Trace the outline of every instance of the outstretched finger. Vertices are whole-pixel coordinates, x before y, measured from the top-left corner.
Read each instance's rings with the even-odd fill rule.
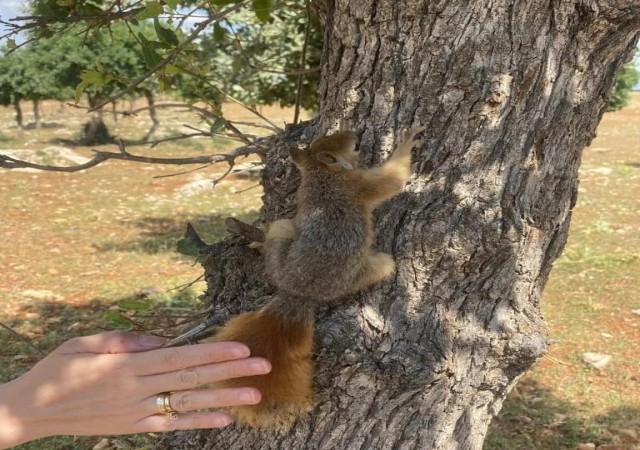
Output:
[[[139,375],[149,375],[160,374],[203,365],[246,358],[250,355],[250,350],[245,344],[234,342],[216,342],[191,345],[187,346],[160,349],[134,355],[128,365],[133,372]]]
[[[181,413],[216,408],[247,405],[254,405],[260,402],[261,398],[260,392],[254,388],[247,387],[245,388],[228,388],[187,390],[174,392],[169,395],[168,403],[171,408]],[[159,395],[154,395],[142,401],[145,405],[145,410],[150,414],[158,413],[157,400]]]
[[[187,390],[228,379],[264,375],[271,371],[271,364],[263,358],[253,357],[234,361],[229,361],[187,368],[168,373],[157,374],[146,376],[140,378],[141,385],[145,392],[152,393]]]
[[[135,426],[135,432],[163,432],[179,430],[221,428],[227,426],[233,422],[232,418],[228,415],[224,413],[215,411],[217,412],[196,412],[175,414],[171,416],[167,415],[158,414],[146,417],[137,422]]]
[[[62,344],[57,350],[64,354],[89,353],[106,354],[129,353],[142,352],[160,348],[166,340],[158,336],[146,335],[122,331],[110,331],[89,336],[85,336],[71,339]]]

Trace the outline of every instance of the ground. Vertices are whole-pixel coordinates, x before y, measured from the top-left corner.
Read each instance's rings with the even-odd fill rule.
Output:
[[[175,335],[199,306],[197,298],[203,287],[201,282],[189,285],[202,274],[200,265],[174,251],[188,221],[192,222],[205,240],[211,242],[225,235],[223,220],[230,215],[247,221],[257,217],[261,193],[257,180],[234,177],[213,188],[207,181],[225,172],[226,166],[214,166],[179,176],[166,177],[192,167],[162,166],[110,161],[86,172],[70,174],[0,170],[0,237],[3,251],[0,256],[0,322],[22,335],[22,339],[0,328],[0,382],[21,374],[41,357],[41,352],[49,351],[67,338],[117,327],[131,327]],[[640,449],[640,159],[640,93],[629,108],[605,115],[596,139],[584,153],[579,196],[567,248],[556,263],[543,298],[543,310],[553,342],[550,353],[525,376],[506,402],[487,439],[486,449],[574,449],[592,443],[604,449]],[[37,152],[52,146],[63,147],[81,155],[89,156],[91,148],[71,146],[67,141],[78,137],[83,123],[89,119],[83,111],[54,102],[44,105],[45,129],[16,130],[11,109],[0,108],[0,150]],[[185,156],[229,151],[233,143],[205,138],[169,142],[154,148],[129,146],[129,151],[162,156]],[[143,112],[136,117],[105,118],[112,133],[132,141],[143,136],[152,124]],[[206,129],[192,114],[161,110],[161,137],[188,131],[181,126],[186,123]],[[28,444],[21,449],[89,449],[101,438],[56,438]],[[611,362],[600,370],[582,361],[585,351],[611,355]],[[291,121],[292,111],[273,108],[263,111],[272,121]],[[239,121],[252,119],[249,113],[235,106],[228,113]]]

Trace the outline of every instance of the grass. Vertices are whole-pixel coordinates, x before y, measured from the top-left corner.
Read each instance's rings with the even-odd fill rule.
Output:
[[[261,189],[248,189],[257,183],[239,178],[188,196],[180,190],[188,183],[218,177],[226,167],[214,166],[179,177],[153,178],[183,171],[184,167],[139,165],[111,161],[84,173],[70,174],[0,171],[0,234],[4,251],[0,256],[0,322],[8,324],[45,353],[70,337],[131,325],[173,332],[184,326],[184,316],[197,311],[203,282],[183,290],[170,290],[200,277],[201,267],[174,251],[176,240],[182,236],[187,221],[191,221],[209,243],[225,235],[224,218],[234,216],[246,221],[256,217],[260,203]],[[584,153],[579,196],[567,248],[555,265],[543,299],[543,310],[554,343],[548,356],[527,373],[506,401],[499,417],[494,421],[485,445],[486,449],[575,449],[581,443],[617,445],[619,449],[639,449],[640,421],[640,317],[631,311],[640,309],[640,99],[637,93],[630,108],[604,116],[598,137]],[[20,132],[12,126],[13,111],[0,108],[0,149],[27,149],[36,152],[76,135],[86,117],[79,111],[48,102],[44,109],[45,120],[66,125]],[[42,356],[27,344],[0,331],[4,343],[0,352],[0,381],[12,379],[27,370]],[[202,139],[165,143],[154,149],[131,147],[131,151],[162,156],[183,156],[229,150],[229,143]],[[143,135],[152,123],[144,116],[122,119],[115,124],[108,114],[106,120],[113,133],[133,141]],[[65,437],[42,440],[24,445],[20,449],[89,449],[101,439]],[[162,109],[160,118],[167,129],[179,132],[184,122],[198,127],[197,119],[187,113],[174,114]],[[607,353],[613,357],[609,366],[600,371],[582,363],[583,352]],[[270,118],[286,120],[289,111],[265,111]],[[141,311],[128,310],[131,301],[149,305]],[[231,111],[239,121],[249,119],[242,110]],[[89,156],[90,148],[74,147],[74,151]],[[121,441],[120,448],[132,448],[130,442]],[[34,289],[42,298],[29,297]]]

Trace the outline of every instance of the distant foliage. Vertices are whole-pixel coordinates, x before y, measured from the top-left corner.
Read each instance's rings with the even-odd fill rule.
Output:
[[[303,2],[294,0],[284,2],[279,9],[273,11],[269,22],[262,22],[250,11],[244,10],[230,16],[228,20],[214,27],[212,32],[204,34],[200,46],[201,61],[205,61],[207,78],[216,82],[223,90],[246,103],[255,104],[268,104],[279,103],[282,107],[296,104],[297,84],[308,21],[309,29],[301,89],[301,106],[308,109],[315,109],[322,44],[321,27],[314,15],[308,15]]]
[[[122,93],[139,95],[146,90],[174,90],[188,103],[203,102],[209,111],[208,120],[222,115],[220,104],[230,97],[250,105],[282,104],[292,105],[299,101],[303,108],[315,109],[322,42],[321,27],[313,11],[313,2],[302,0],[209,0],[203,3],[192,0],[31,0],[29,12],[34,15],[23,24],[31,36],[43,41],[64,35],[73,37],[78,48],[86,49],[94,58],[75,73],[75,96],[77,101],[85,93],[95,98],[97,106]],[[9,50],[17,45],[10,37],[6,42]],[[0,96],[6,104],[8,99],[0,85]],[[66,83],[65,90],[55,94],[69,96]],[[72,55],[86,50],[71,51]]]
[[[130,29],[136,31],[141,37],[154,31],[150,27],[133,26],[129,28],[122,24],[114,24],[108,30],[98,30],[87,36],[69,33],[64,33],[50,37],[43,37],[11,52],[3,51],[0,57],[0,104],[9,105],[14,99],[23,100],[70,100],[86,93],[90,98],[97,97],[103,98],[128,85],[131,80],[145,71],[146,67],[142,53],[135,36],[131,34]],[[152,78],[137,87],[136,92],[139,96],[143,91],[157,89]]]
[[[635,66],[633,62],[627,64],[620,73],[609,99],[608,107],[608,111],[614,111],[619,110],[628,105],[630,98],[630,93],[640,82],[640,72]]]

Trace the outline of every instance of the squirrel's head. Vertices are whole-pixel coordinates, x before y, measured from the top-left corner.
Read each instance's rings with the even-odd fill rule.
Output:
[[[349,131],[341,131],[319,138],[313,141],[307,150],[300,150],[296,149],[291,152],[292,158],[295,164],[301,169],[317,166],[336,172],[353,170],[357,167],[358,159],[358,150],[356,146],[356,138],[354,133]]]

